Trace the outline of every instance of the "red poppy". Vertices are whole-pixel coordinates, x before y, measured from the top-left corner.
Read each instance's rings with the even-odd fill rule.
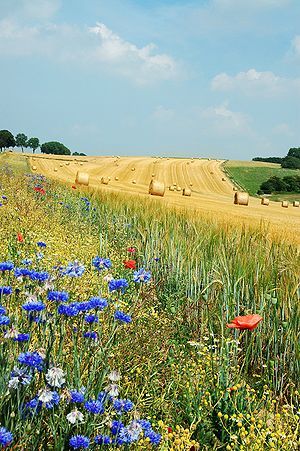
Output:
[[[18,232],[17,235],[17,240],[19,243],[23,243],[24,241],[24,239],[22,233]]]
[[[132,269],[136,269],[136,261],[134,260],[125,260],[123,263],[125,268]]]
[[[130,253],[135,253],[136,251],[137,250],[133,247],[130,247],[126,250]]]
[[[76,189],[78,188],[74,185],[72,185],[72,189]]]
[[[168,427],[167,429],[168,433],[172,433],[173,432],[172,427]]]
[[[232,320],[230,324],[226,324],[228,328],[236,328],[242,330],[246,329],[251,330],[255,329],[263,318],[260,315],[256,314],[251,314],[249,315],[243,316],[239,316]]]
[[[46,193],[46,192],[43,188],[39,187],[34,187],[34,191],[35,191],[43,195],[47,194]]]

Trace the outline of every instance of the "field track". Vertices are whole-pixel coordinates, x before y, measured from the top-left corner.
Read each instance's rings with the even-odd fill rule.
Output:
[[[282,208],[280,202],[270,202],[270,206],[262,206],[258,198],[251,197],[248,206],[238,206],[233,204],[233,186],[231,182],[222,171],[221,160],[197,159],[156,158],[152,157],[58,157],[37,155],[33,157],[27,154],[31,167],[36,166],[36,173],[40,173],[54,179],[73,184],[77,171],[87,172],[90,176],[90,186],[94,188],[155,198],[148,194],[148,189],[153,173],[156,180],[164,182],[166,186],[166,192],[163,198],[154,197],[167,205],[196,209],[200,212],[207,212],[215,217],[249,224],[262,223],[273,226],[282,231],[286,230],[290,234],[294,235],[296,241],[300,231],[300,209],[291,205],[287,208]],[[182,196],[182,192],[173,192],[168,190],[168,185],[176,184],[182,188],[190,188],[193,196],[189,197]],[[111,179],[108,185],[101,185],[101,177],[110,177]],[[135,184],[131,183],[135,180]]]

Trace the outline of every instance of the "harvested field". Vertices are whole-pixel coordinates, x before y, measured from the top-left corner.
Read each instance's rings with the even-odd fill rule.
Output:
[[[163,198],[154,197],[156,201],[172,206],[196,209],[198,212],[211,214],[223,220],[229,219],[232,223],[253,224],[262,223],[273,226],[281,233],[288,229],[288,233],[295,237],[300,231],[300,211],[296,209],[282,209],[280,204],[271,201],[267,209],[263,207],[259,198],[250,197],[248,206],[233,205],[233,186],[228,177],[223,182],[224,174],[222,167],[223,160],[195,159],[193,164],[187,164],[191,159],[139,157],[122,157],[117,160],[115,157],[77,157],[75,162],[73,157],[43,156],[36,155],[34,164],[37,168],[36,172],[43,174],[50,178],[55,178],[62,182],[73,184],[78,170],[78,161],[83,162],[82,170],[90,175],[90,189],[97,189],[128,194],[150,197],[148,193],[149,184],[152,178],[152,174],[155,173],[155,179],[164,183],[166,187],[176,184],[182,188],[189,187],[192,182],[192,197],[181,196],[181,192],[167,190]],[[110,185],[101,185],[101,177],[111,177]],[[59,168],[56,173],[53,168],[59,166],[59,159],[70,163]],[[136,184],[132,184],[132,167],[135,167],[134,177]],[[32,157],[27,155],[31,166],[33,165]]]

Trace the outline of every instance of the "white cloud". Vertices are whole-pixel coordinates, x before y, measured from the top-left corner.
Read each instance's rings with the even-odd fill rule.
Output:
[[[61,62],[70,61],[88,66],[95,70],[99,67],[103,70],[128,78],[140,84],[150,83],[163,80],[169,80],[179,75],[179,67],[176,61],[169,55],[155,52],[155,45],[151,43],[143,47],[139,47],[123,39],[103,24],[99,24],[91,28],[81,28],[70,25],[48,23],[31,26],[21,26],[17,20],[6,18],[0,22],[0,55],[19,56],[37,55],[43,57],[48,57]]]
[[[154,110],[153,114],[152,112],[152,117],[156,120],[160,122],[164,122],[169,121],[173,118],[175,113],[173,109],[165,108],[164,106],[160,105]]]
[[[297,58],[299,58],[300,56],[300,35],[296,35],[293,39],[291,43],[291,51],[292,57]]]
[[[157,80],[166,80],[174,78],[178,75],[178,68],[174,59],[167,54],[154,53],[155,45],[151,43],[143,47],[137,47],[136,45],[124,40],[112,31],[102,23],[98,23],[95,27],[90,28],[89,31],[97,35],[99,39],[97,46],[94,53],[95,58],[101,62],[105,62],[114,65],[118,72],[131,78],[140,83],[145,83]]]
[[[239,72],[236,76],[231,76],[225,73],[218,74],[212,79],[211,86],[212,90],[219,91],[241,91],[245,94],[252,96],[253,95],[273,96],[283,94],[299,94],[300,83],[300,79],[287,79],[276,75],[270,71],[260,72],[254,69],[251,69],[245,72]]]
[[[219,132],[235,132],[250,131],[250,118],[242,112],[237,112],[230,110],[227,102],[220,105],[209,107],[200,111],[200,118],[208,120],[213,128]]]

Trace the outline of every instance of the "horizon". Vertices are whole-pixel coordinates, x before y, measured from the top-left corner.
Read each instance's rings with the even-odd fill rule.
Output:
[[[289,148],[300,146],[300,30],[299,26],[300,2],[293,0],[162,0],[110,0],[82,2],[75,0],[71,4],[64,0],[1,0],[2,16],[0,20],[0,52],[3,68],[0,78],[3,88],[0,115],[0,128],[10,130],[13,134],[24,133],[29,137],[38,137],[41,143],[49,141],[60,141],[73,152],[83,152],[90,156],[102,155],[139,156],[162,156],[178,158],[197,157],[248,161],[257,156],[285,156]]]

